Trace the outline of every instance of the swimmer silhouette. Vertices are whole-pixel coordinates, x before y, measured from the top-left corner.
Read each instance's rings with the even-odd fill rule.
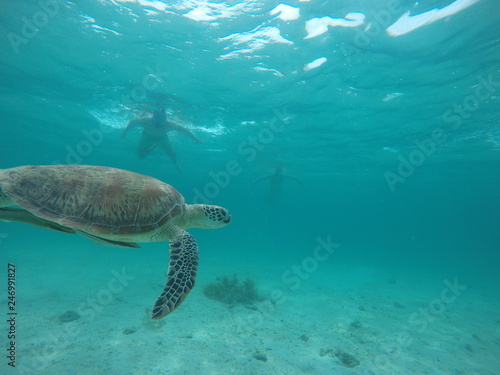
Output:
[[[167,133],[172,130],[174,130],[187,135],[198,143],[203,142],[198,138],[188,129],[180,125],[168,120],[165,110],[165,106],[161,105],[158,110],[154,112],[152,116],[144,117],[131,120],[127,125],[122,134],[122,138],[125,138],[127,132],[131,129],[137,127],[142,127],[143,129],[138,150],[138,155],[140,159],[145,158],[151,151],[157,147],[162,148],[172,161],[176,168],[180,171],[175,153],[172,149]]]
[[[256,184],[260,182],[265,180],[269,180],[269,189],[266,200],[273,201],[278,197],[281,191],[283,183],[285,179],[290,179],[296,181],[305,191],[305,187],[301,181],[295,177],[288,175],[283,173],[283,167],[279,166],[275,168],[274,173],[260,177],[255,180],[252,185],[251,190],[253,190]]]

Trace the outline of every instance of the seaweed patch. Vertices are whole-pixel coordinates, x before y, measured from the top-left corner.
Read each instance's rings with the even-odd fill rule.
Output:
[[[254,281],[248,278],[241,282],[238,279],[237,275],[235,273],[232,277],[224,276],[218,279],[218,281],[207,284],[203,289],[203,293],[206,297],[228,305],[245,304],[251,305],[262,299],[259,295]]]

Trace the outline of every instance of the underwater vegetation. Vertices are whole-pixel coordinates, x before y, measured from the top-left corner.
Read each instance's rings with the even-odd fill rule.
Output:
[[[225,276],[218,278],[216,282],[212,282],[206,285],[203,290],[203,294],[207,297],[225,304],[232,305],[241,304],[250,305],[261,299],[255,286],[255,282],[248,278],[240,283],[236,274],[231,277]]]

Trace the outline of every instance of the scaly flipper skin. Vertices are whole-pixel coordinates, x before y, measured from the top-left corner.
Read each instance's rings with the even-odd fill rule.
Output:
[[[194,286],[198,267],[198,248],[195,238],[187,232],[182,231],[180,235],[170,241],[170,261],[167,276],[167,281],[164,289],[153,307],[152,320],[157,320],[162,318],[176,309],[184,300]]]

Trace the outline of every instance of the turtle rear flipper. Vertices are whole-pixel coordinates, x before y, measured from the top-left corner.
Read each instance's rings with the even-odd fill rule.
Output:
[[[90,233],[78,230],[75,230],[75,232],[81,235],[90,239],[95,243],[99,245],[109,246],[116,247],[137,248],[141,248],[138,244],[131,242],[126,242],[107,239],[97,236],[90,234]]]
[[[4,193],[3,192],[1,186],[0,188],[0,207],[6,207],[10,206],[15,205],[15,202],[8,196]]]
[[[0,220],[7,222],[16,222],[25,223],[33,226],[56,231],[68,233],[75,233],[74,229],[63,226],[53,222],[42,219],[27,211],[23,209],[13,208],[7,208],[3,207],[5,208],[0,208]]]

